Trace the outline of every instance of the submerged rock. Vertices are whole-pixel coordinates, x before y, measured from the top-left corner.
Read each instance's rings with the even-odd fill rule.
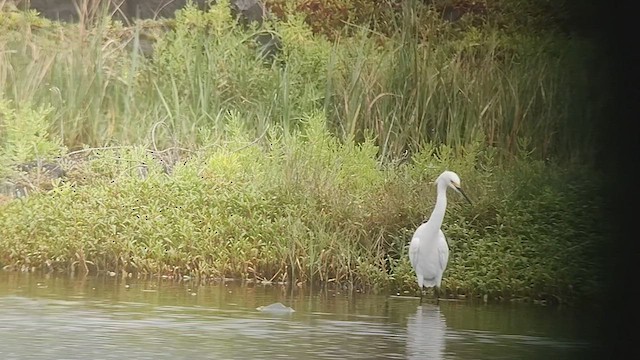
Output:
[[[290,307],[288,307],[279,302],[265,306],[261,306],[255,309],[259,310],[257,311],[272,313],[281,314],[292,313],[296,311]]]

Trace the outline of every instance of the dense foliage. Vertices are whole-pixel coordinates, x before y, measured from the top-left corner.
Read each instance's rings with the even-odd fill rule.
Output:
[[[466,207],[453,196],[443,228],[449,239],[451,259],[442,284],[449,295],[540,298],[566,302],[589,298],[599,290],[601,273],[598,255],[605,229],[597,222],[599,177],[589,164],[594,151],[595,125],[606,99],[593,90],[602,75],[592,42],[543,27],[528,34],[518,29],[524,24],[506,10],[516,2],[475,2],[459,20],[442,18],[451,3],[385,2],[387,11],[373,12],[372,1],[267,1],[277,17],[264,23],[262,29],[237,27],[224,0],[204,12],[188,6],[169,21],[140,21],[129,27],[102,17],[82,24],[60,24],[38,18],[32,13],[0,13],[0,134],[1,188],[30,194],[22,199],[0,198],[0,265],[17,270],[44,269],[52,271],[117,271],[152,274],[254,278],[260,280],[333,282],[368,289],[417,290],[405,249],[414,228],[430,214],[435,197],[432,181],[444,168],[458,172],[475,204]],[[260,56],[254,36],[265,31],[277,34],[284,46],[273,62]],[[48,176],[41,164],[55,162],[65,169],[65,176]],[[142,51],[147,42],[153,43],[152,55]],[[472,2],[458,2],[456,9]]]

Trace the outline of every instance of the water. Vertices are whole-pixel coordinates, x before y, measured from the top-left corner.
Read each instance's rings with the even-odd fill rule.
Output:
[[[349,294],[328,290],[312,292],[306,289],[269,285],[211,284],[200,286],[189,281],[162,280],[144,281],[105,276],[78,278],[0,272],[0,359],[275,359],[279,358],[310,359],[575,359],[588,357],[595,348],[590,340],[594,334],[587,317],[570,310],[528,305],[490,305],[443,301],[439,305],[421,304],[416,300],[379,295]],[[292,307],[296,312],[275,314],[260,312],[255,308],[276,302]]]

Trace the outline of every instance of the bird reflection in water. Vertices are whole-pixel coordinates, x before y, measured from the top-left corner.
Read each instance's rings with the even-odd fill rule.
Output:
[[[407,327],[407,341],[406,348],[407,354],[407,359],[431,359],[436,360],[444,358],[445,343],[446,321],[438,306],[430,304],[423,304],[418,306],[416,312],[408,318]]]

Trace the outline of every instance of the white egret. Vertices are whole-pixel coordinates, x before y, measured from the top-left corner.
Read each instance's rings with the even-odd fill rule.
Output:
[[[471,204],[470,200],[462,190],[460,186],[460,179],[458,175],[451,171],[444,171],[435,181],[437,188],[437,197],[434,209],[430,217],[427,222],[423,223],[418,227],[413,235],[409,248],[409,258],[416,275],[421,294],[420,298],[422,302],[423,292],[423,287],[435,287],[434,290],[437,303],[439,296],[439,290],[444,270],[446,269],[449,255],[449,248],[444,233],[440,230],[444,217],[447,203],[446,190],[450,187],[462,195]]]

